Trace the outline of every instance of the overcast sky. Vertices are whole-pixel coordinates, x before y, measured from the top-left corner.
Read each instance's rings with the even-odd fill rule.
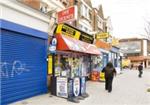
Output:
[[[104,15],[105,17],[110,16],[111,18],[113,29],[113,36],[115,36],[119,38],[137,37],[138,37],[138,34],[145,34],[144,31],[145,23],[145,19],[149,19],[150,21],[150,0],[92,0],[92,3],[95,7],[99,5],[100,4],[102,4],[103,8]]]

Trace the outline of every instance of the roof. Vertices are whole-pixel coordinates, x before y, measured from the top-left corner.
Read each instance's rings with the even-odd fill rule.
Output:
[[[91,0],[83,0],[84,2],[92,8],[92,5]]]
[[[99,6],[98,14],[103,20],[104,18],[104,17],[102,5]]]
[[[123,38],[125,39],[120,39],[119,42],[127,42],[134,41],[145,40],[142,38]]]

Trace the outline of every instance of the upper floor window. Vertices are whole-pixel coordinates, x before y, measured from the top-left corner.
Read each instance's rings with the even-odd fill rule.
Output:
[[[98,16],[97,15],[98,27],[99,28],[103,29],[103,20]]]
[[[82,16],[89,20],[91,19],[92,15],[90,12],[90,10],[86,5],[82,4],[81,5],[81,13],[80,11],[81,15]]]

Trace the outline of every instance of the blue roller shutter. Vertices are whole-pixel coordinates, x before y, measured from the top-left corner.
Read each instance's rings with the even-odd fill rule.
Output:
[[[25,29],[23,33],[10,30],[3,28],[1,30],[1,63],[0,61],[1,68],[1,72],[0,70],[1,76],[1,99],[2,105],[17,101],[23,99],[40,94],[48,92],[47,91],[47,71],[46,54],[47,44],[47,39],[45,38],[39,37],[35,35],[35,37],[33,32],[37,33],[35,32],[37,31],[23,26],[18,25],[13,23],[9,23],[9,26],[13,24],[16,27],[11,27],[14,28],[19,26],[19,30],[21,30],[21,27]],[[29,33],[31,33],[34,35],[29,35]]]

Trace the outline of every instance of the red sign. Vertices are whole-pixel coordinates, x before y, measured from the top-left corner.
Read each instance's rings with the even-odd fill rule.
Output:
[[[58,23],[61,23],[67,21],[74,20],[75,18],[75,7],[71,7],[62,11],[58,12]]]

